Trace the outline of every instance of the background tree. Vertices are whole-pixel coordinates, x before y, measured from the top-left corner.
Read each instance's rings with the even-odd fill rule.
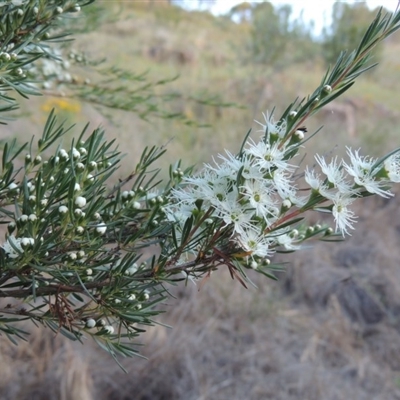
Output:
[[[363,34],[376,14],[377,9],[371,10],[365,2],[356,2],[352,3],[344,2],[334,2],[332,10],[332,23],[330,27],[323,30],[323,43],[322,54],[324,59],[327,64],[331,64],[335,62],[337,58],[342,51],[350,51],[357,46]],[[374,62],[378,62],[381,58],[382,52],[382,46],[373,51],[374,58]]]
[[[306,59],[314,59],[318,52],[318,46],[314,41],[312,37],[312,25],[307,25],[304,21],[301,14],[297,19],[293,19],[293,11],[290,5],[276,6],[269,2],[262,2],[251,6],[251,16],[250,20],[251,28],[251,52],[256,61],[276,66],[281,66],[287,63],[302,61]],[[249,13],[245,7],[246,3],[244,3],[231,11],[235,14],[239,13],[247,16]]]

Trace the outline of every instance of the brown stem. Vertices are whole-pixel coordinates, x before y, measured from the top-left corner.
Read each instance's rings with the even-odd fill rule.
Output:
[[[35,292],[36,296],[53,295],[63,293],[84,293],[87,291],[80,285],[71,286],[61,285],[48,285],[50,286],[36,288]],[[33,295],[32,287],[27,289],[4,290],[0,290],[0,298],[5,298],[9,297],[16,298],[25,298]],[[93,289],[100,288],[111,285],[114,283],[110,280],[99,282],[90,282],[85,284],[85,289]]]

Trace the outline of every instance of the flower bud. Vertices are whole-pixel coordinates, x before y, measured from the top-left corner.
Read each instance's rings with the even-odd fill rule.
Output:
[[[1,52],[1,57],[3,61],[7,62],[10,61],[11,57],[8,53],[4,52],[2,54]]]
[[[85,252],[83,250],[79,250],[77,253],[77,255],[78,259],[82,259],[85,255]]]
[[[100,235],[104,235],[106,233],[107,227],[106,225],[98,225],[96,228],[96,232]]]
[[[28,222],[29,218],[28,215],[24,214],[22,215],[18,218],[18,221],[22,224],[26,224],[24,223]]]
[[[83,217],[84,215],[83,211],[80,208],[76,208],[74,211],[74,215],[78,218]]]
[[[37,216],[34,214],[30,214],[28,218],[29,218],[29,221],[34,222],[37,220]]]
[[[288,210],[292,205],[291,201],[287,199],[285,199],[282,203],[282,207],[284,210]]]
[[[14,223],[13,221],[9,223],[7,227],[8,232],[11,234],[16,228],[16,226],[15,221]]]
[[[58,210],[60,214],[63,214],[64,215],[68,213],[68,209],[67,207],[63,205],[64,206],[60,206]]]
[[[104,329],[108,335],[109,333],[110,335],[114,333],[114,328],[110,325],[106,325],[105,324]]]
[[[76,171],[79,172],[80,172],[84,171],[85,167],[84,164],[79,162],[79,164],[78,162],[75,166]]]
[[[90,329],[95,327],[96,325],[96,321],[94,319],[90,318],[86,320],[85,327]]]
[[[326,85],[322,88],[322,92],[325,94],[328,94],[332,92],[332,87],[330,85]]]
[[[73,148],[72,151],[72,156],[75,161],[79,160],[81,156],[79,152],[76,148]]]
[[[296,130],[294,134],[294,135],[299,141],[304,139],[304,132],[301,130]]]
[[[253,260],[250,264],[250,267],[255,270],[256,269],[258,268],[258,263],[254,261]]]
[[[75,200],[75,205],[80,208],[81,208],[85,207],[86,203],[87,203],[86,198],[82,197],[83,196],[78,196]]]

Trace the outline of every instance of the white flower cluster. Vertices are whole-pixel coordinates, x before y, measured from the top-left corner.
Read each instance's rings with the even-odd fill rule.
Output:
[[[11,236],[8,236],[7,241],[1,246],[5,252],[8,258],[14,259],[19,257],[24,253],[25,249],[35,244],[35,240],[32,238],[22,237],[24,238],[17,238],[13,235],[9,235]]]
[[[333,204],[332,211],[336,224],[336,230],[344,234],[349,234],[348,229],[354,229],[353,224],[356,218],[354,212],[348,208],[356,199],[364,196],[367,192],[371,194],[376,194],[386,198],[394,195],[389,190],[392,183],[400,182],[400,153],[395,153],[382,160],[375,159],[367,156],[359,156],[359,150],[352,151],[352,148],[347,148],[347,153],[350,159],[350,163],[346,163],[343,159],[339,163],[335,157],[328,165],[325,159],[317,155],[315,158],[320,167],[322,172],[325,177],[323,178],[313,170],[306,169],[305,174],[305,180],[313,190],[311,196],[315,195],[320,196]]]
[[[182,228],[189,217],[198,210],[198,201],[202,201],[201,210],[209,214],[206,224],[220,219],[223,229],[230,229],[232,233],[231,239],[242,249],[250,255],[265,258],[273,253],[275,247],[282,247],[289,251],[298,248],[298,238],[292,234],[290,228],[276,229],[282,218],[294,207],[300,208],[306,204],[306,198],[298,196],[296,185],[293,176],[296,167],[288,163],[288,154],[298,145],[288,144],[283,138],[286,132],[286,121],[275,123],[266,116],[266,125],[262,125],[267,134],[257,143],[250,139],[246,142],[241,156],[235,156],[226,150],[226,155],[218,155],[222,162],[211,165],[206,165],[203,171],[197,176],[184,178],[185,187],[173,191],[170,198],[170,205],[166,207],[167,218],[172,221],[176,221]]]
[[[264,258],[268,257],[278,248],[295,251],[307,237],[289,226],[291,221],[307,210],[324,208],[332,213],[336,224],[336,231],[348,235],[356,219],[355,215],[348,207],[356,198],[363,197],[370,193],[387,197],[392,195],[388,189],[391,183],[400,181],[400,156],[397,152],[382,160],[359,156],[359,151],[347,150],[351,163],[339,162],[336,157],[328,164],[323,157],[316,156],[317,162],[321,168],[322,174],[307,168],[305,172],[305,181],[311,187],[302,191],[306,196],[300,196],[296,183],[299,173],[295,174],[297,167],[289,163],[299,148],[305,131],[299,130],[288,136],[286,120],[282,120],[277,123],[267,116],[265,125],[261,124],[265,133],[257,143],[250,139],[246,142],[240,155],[236,156],[227,151],[225,155],[219,155],[220,162],[213,165],[207,164],[200,174],[183,178],[183,186],[172,191],[169,200],[169,204],[165,209],[168,220],[176,222],[179,235],[189,217],[200,214],[206,216],[200,229],[205,230],[211,223],[217,229],[230,230],[230,240],[250,256]]]

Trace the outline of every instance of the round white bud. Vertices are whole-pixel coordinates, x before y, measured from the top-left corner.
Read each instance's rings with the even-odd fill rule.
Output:
[[[106,325],[105,324],[104,329],[108,335],[109,333],[110,335],[114,333],[114,328],[110,325]]]
[[[37,216],[34,214],[30,214],[28,218],[29,218],[29,221],[34,222],[37,220]]]
[[[28,215],[25,214],[21,215],[18,219],[18,221],[22,223],[26,223],[27,222],[29,218]]]
[[[85,207],[86,203],[87,203],[86,198],[82,197],[83,196],[78,196],[75,200],[75,205],[80,208],[81,208]]]
[[[79,160],[81,156],[81,155],[78,150],[74,147],[72,150],[72,156],[75,161]]]
[[[58,210],[60,214],[64,214],[68,213],[68,207],[67,207],[63,205],[64,206],[60,206]]]
[[[104,235],[107,229],[107,226],[105,225],[98,225],[96,228],[96,232],[101,235]]]
[[[255,270],[256,269],[258,268],[258,263],[256,261],[252,261],[250,264],[250,267]]]
[[[288,209],[292,206],[292,204],[290,200],[289,199],[285,199],[282,203],[283,208]]]
[[[86,320],[85,327],[90,329],[95,327],[96,325],[96,321],[94,319],[90,318]]]

